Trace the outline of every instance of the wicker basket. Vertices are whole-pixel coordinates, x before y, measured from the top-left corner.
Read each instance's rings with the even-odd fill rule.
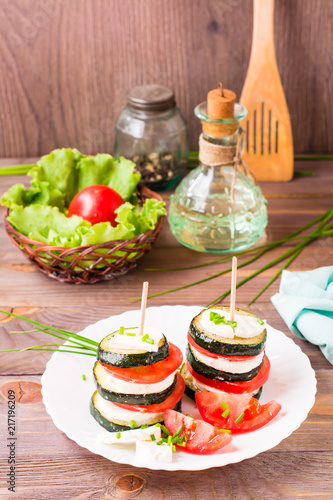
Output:
[[[13,243],[25,253],[28,257],[39,269],[50,277],[62,282],[81,284],[94,283],[105,280],[111,280],[127,273],[136,267],[140,258],[151,249],[160,231],[164,216],[159,219],[154,229],[130,239],[110,241],[105,243],[71,248],[50,246],[40,242],[32,240],[15,230],[5,218],[6,230]],[[141,206],[147,198],[155,198],[161,201],[161,197],[156,193],[141,185],[137,192]]]

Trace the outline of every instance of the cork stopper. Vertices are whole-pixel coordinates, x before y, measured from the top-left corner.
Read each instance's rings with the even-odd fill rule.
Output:
[[[208,92],[207,97],[207,114],[209,118],[214,119],[226,119],[226,120],[234,118],[234,107],[236,99],[236,95],[233,91],[223,88],[222,82],[219,82],[219,87]],[[238,127],[238,123],[216,124],[205,122],[207,123],[203,123],[203,130],[205,134],[215,137],[225,137],[234,134]]]

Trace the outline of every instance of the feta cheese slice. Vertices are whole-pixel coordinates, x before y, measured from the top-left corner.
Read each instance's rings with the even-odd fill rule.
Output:
[[[238,325],[233,329],[231,326],[224,323],[215,324],[214,321],[210,320],[210,316],[211,312],[215,312],[225,317],[226,320],[230,320],[230,312],[211,308],[204,311],[200,320],[201,326],[203,329],[212,334],[225,338],[233,338],[236,336],[242,338],[251,338],[260,334],[266,326],[266,323],[260,324],[257,317],[246,315],[246,316],[236,313],[234,316],[234,320]]]
[[[155,329],[150,327],[145,328],[142,336],[139,335],[139,327],[133,328],[125,328],[123,334],[116,333],[116,334],[112,336],[108,342],[108,347],[113,348],[129,350],[137,350],[153,352],[158,352],[158,345],[160,341],[163,337],[163,334]],[[152,343],[141,340],[148,334],[149,339],[153,341]]]
[[[103,388],[113,392],[124,394],[130,394],[141,395],[159,393],[167,389],[173,384],[177,370],[171,373],[170,375],[160,382],[152,383],[141,384],[137,382],[125,381],[113,376],[111,373],[100,364],[95,368],[95,374],[99,377],[99,381]]]
[[[231,326],[224,323],[216,324],[210,320],[210,316],[211,312],[215,312],[221,314],[221,309],[208,309],[204,311],[200,319],[201,327],[208,332],[224,338],[234,338],[235,334],[233,329]],[[224,311],[222,315],[223,315],[228,319],[227,315]]]
[[[134,420],[137,428],[140,426],[148,424],[149,425],[163,420],[164,412],[148,413],[149,412],[143,413],[126,409],[122,407],[116,405],[110,401],[106,400],[98,393],[95,398],[95,405],[98,411],[108,420],[129,426],[130,421]]]
[[[237,374],[246,373],[252,370],[257,367],[262,363],[265,352],[263,351],[258,355],[250,358],[243,361],[233,361],[225,358],[221,356],[218,358],[214,358],[207,356],[200,352],[192,346],[190,348],[195,356],[200,362],[213,368],[220,371]]]

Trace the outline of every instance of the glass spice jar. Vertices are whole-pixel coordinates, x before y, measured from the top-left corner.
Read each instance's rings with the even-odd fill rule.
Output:
[[[195,114],[202,121],[203,131],[199,143],[199,166],[188,174],[179,185],[171,199],[169,211],[169,222],[171,231],[178,241],[189,248],[202,252],[208,252],[219,253],[243,250],[253,245],[262,235],[267,224],[267,216],[266,201],[260,188],[256,183],[253,176],[241,158],[244,140],[243,131],[239,123],[246,115],[246,109],[238,103],[234,105],[234,117],[229,119],[211,119],[207,114],[207,102],[195,107]]]
[[[189,146],[188,130],[186,122],[179,109],[176,105],[173,91],[169,88],[161,85],[154,84],[133,87],[128,93],[128,103],[118,118],[116,126],[114,149],[114,154],[130,159],[136,163],[136,169],[141,175],[141,183],[154,190],[162,190],[174,187],[180,179],[186,168]]]

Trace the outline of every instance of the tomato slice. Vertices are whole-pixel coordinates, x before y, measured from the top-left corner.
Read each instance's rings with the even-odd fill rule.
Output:
[[[219,381],[208,378],[194,371],[190,365],[186,359],[185,364],[187,368],[190,373],[198,382],[206,385],[212,388],[212,392],[215,389],[229,393],[242,394],[256,391],[268,380],[270,369],[270,363],[266,354],[263,365],[259,372],[253,379],[246,381],[241,381],[237,382],[231,381]]]
[[[261,428],[269,422],[278,414],[281,409],[281,405],[274,400],[262,405],[254,398],[247,394],[242,394],[238,395],[232,394],[227,394],[223,395],[210,392],[198,392],[195,396],[197,406],[203,420],[215,426],[229,430],[235,433],[242,433],[252,431]],[[228,406],[229,414],[225,417],[221,416],[226,410],[225,406]],[[237,419],[242,416],[238,422]]]
[[[129,368],[123,368],[102,364],[104,368],[110,372],[113,376],[122,380],[144,383],[156,383],[162,381],[178,368],[182,364],[183,356],[181,350],[173,344],[169,342],[170,348],[170,353],[168,357],[151,365],[141,366]]]
[[[177,373],[177,381],[173,391],[161,404],[143,405],[122,404],[113,402],[116,406],[133,411],[144,413],[157,413],[164,412],[165,410],[174,408],[181,398],[184,392],[185,388],[185,383],[180,373]]]
[[[243,361],[252,359],[256,357],[257,356],[225,356],[210,352],[197,344],[196,343],[190,335],[188,332],[187,338],[188,342],[199,352],[207,356],[215,359],[222,358],[223,358],[229,361]],[[264,350],[265,346],[263,349]]]
[[[222,432],[203,420],[195,419],[173,410],[166,410],[164,416],[164,423],[168,430],[173,434],[178,430],[181,425],[183,429],[178,436],[187,436],[188,440],[185,446],[178,446],[178,448],[188,453],[197,454],[212,454],[218,452],[231,441],[231,437],[227,432]]]

